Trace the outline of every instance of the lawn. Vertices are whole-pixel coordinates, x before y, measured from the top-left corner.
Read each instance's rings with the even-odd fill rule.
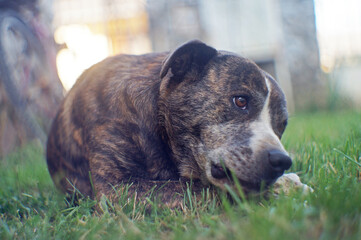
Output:
[[[297,172],[303,181],[314,188],[314,193],[306,195],[294,190],[289,196],[282,195],[265,200],[261,198],[240,201],[238,198],[232,205],[227,199],[203,201],[197,204],[186,194],[185,207],[181,209],[158,208],[156,204],[151,210],[146,210],[143,205],[124,198],[120,204],[105,204],[105,200],[99,203],[89,200],[82,200],[78,206],[65,205],[64,197],[55,190],[47,170],[42,148],[35,144],[24,147],[6,158],[0,160],[0,239],[361,239],[361,113],[349,112],[301,114],[291,117],[285,134],[282,140],[295,161],[290,172]],[[105,213],[100,215],[93,212],[92,207],[97,204],[103,206]]]

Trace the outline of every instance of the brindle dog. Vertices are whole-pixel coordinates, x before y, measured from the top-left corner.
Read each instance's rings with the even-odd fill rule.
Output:
[[[204,186],[213,185],[224,189],[226,182],[232,186],[231,171],[239,181],[244,191],[259,191],[262,186],[269,186],[291,166],[292,162],[280,141],[286,126],[288,117],[285,98],[276,81],[253,62],[230,52],[219,51],[196,40],[184,44],[171,53],[157,53],[138,56],[122,55],[111,57],[95,65],[84,72],[66,97],[53,123],[47,146],[47,160],[49,171],[56,186],[65,192],[73,192],[76,187],[83,195],[99,197],[103,194],[114,197],[114,188],[123,183],[134,182],[133,189],[141,194],[145,192],[155,185],[170,182],[161,190],[165,194],[173,194],[182,191],[184,181],[192,180],[196,185],[193,191],[199,191]]]

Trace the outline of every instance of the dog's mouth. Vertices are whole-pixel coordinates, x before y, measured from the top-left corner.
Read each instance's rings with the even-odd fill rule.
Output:
[[[212,164],[211,169],[211,174],[213,178],[218,180],[223,184],[228,183],[233,184],[235,180],[235,176],[230,169],[225,166],[223,165],[225,164]],[[265,180],[261,180],[257,182],[252,182],[243,180],[239,178],[237,178],[237,180],[244,190],[249,191],[261,191],[262,189],[267,187],[274,183],[276,179]]]

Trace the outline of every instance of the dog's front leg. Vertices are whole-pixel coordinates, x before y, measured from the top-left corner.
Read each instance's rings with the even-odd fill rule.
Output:
[[[167,162],[152,156],[156,155],[145,151],[148,149],[142,146],[144,142],[143,136],[149,136],[149,134],[137,134],[136,128],[133,132],[123,123],[119,120],[108,121],[91,129],[91,134],[88,139],[89,144],[87,148],[93,194],[99,200],[103,195],[112,201],[116,201],[121,198],[126,194],[126,197],[133,197],[136,195],[139,200],[144,201],[153,197],[171,207],[178,206],[184,201],[184,193],[200,195],[204,187],[200,181],[192,181],[189,179],[174,180],[180,178],[172,167],[168,167]]]
[[[181,180],[176,181],[174,180],[157,180],[157,181],[141,179],[136,179],[135,181],[131,181],[115,186],[109,186],[106,192],[97,192],[97,198],[100,199],[105,196],[107,198],[113,203],[118,204],[124,204],[130,200],[136,203],[144,204],[148,207],[152,207],[154,204],[158,207],[181,208],[188,204],[195,204],[198,202],[206,201],[214,198],[215,192],[213,188],[208,188],[199,181],[194,182]]]

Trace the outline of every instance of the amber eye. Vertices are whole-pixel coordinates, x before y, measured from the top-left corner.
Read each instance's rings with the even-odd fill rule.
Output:
[[[238,97],[234,97],[233,100],[234,104],[238,107],[244,110],[247,109],[247,100],[246,98],[241,96],[236,96]]]

